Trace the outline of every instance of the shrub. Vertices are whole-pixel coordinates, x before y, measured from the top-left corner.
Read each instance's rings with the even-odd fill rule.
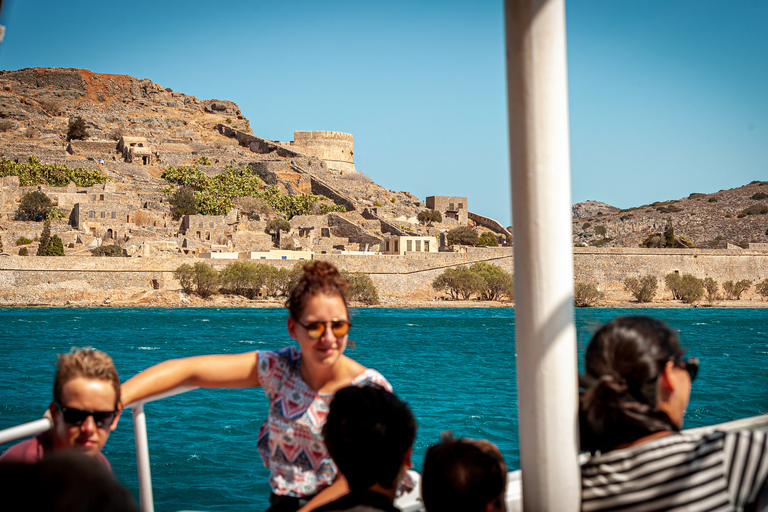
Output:
[[[42,232],[40,236],[40,242],[38,247],[37,256],[65,256],[63,242],[57,235],[50,236],[50,222],[46,221]]]
[[[728,300],[740,300],[742,294],[746,291],[751,287],[752,281],[747,279],[735,282],[731,281],[727,281],[722,284],[722,286]]]
[[[201,165],[211,165],[211,163],[207,156],[202,156],[195,160],[194,164]]]
[[[222,287],[232,293],[252,299],[257,296],[263,285],[266,272],[261,268],[265,265],[250,261],[237,261],[229,264],[220,274]]]
[[[677,300],[681,299],[680,289],[681,287],[681,277],[679,273],[674,272],[666,275],[665,278],[665,283],[667,287],[673,295],[673,299]]]
[[[704,287],[707,294],[707,299],[710,303],[719,298],[718,293],[718,282],[711,277],[706,277],[703,282]]]
[[[574,286],[574,303],[575,307],[593,307],[604,297],[603,293],[599,291],[596,285],[591,283],[576,282]]]
[[[768,297],[768,278],[767,278],[760,282],[761,283],[756,284],[756,292],[760,294],[760,295],[764,297]]]
[[[22,247],[19,251],[18,255],[21,256],[27,256],[29,255],[29,251],[27,247]]]
[[[281,231],[288,232],[290,231],[291,227],[290,223],[284,219],[280,218],[276,218],[269,221],[266,226],[265,230],[267,233],[278,234],[278,237]]]
[[[639,278],[629,278],[625,279],[624,284],[625,289],[631,293],[638,302],[651,302],[655,295],[658,287],[658,281],[656,277],[652,275],[646,275]]]
[[[680,278],[679,291],[680,299],[686,303],[691,304],[700,300],[703,295],[705,290],[704,285],[704,281],[690,274],[685,274]]]
[[[90,136],[87,130],[85,122],[82,118],[78,118],[69,125],[67,135],[67,140],[84,140]]]
[[[187,187],[183,187],[176,190],[171,197],[169,201],[171,205],[171,210],[174,220],[178,220],[185,215],[195,215],[198,213],[197,206],[197,201],[193,190]]]
[[[195,290],[197,294],[203,298],[207,298],[217,292],[219,287],[220,277],[218,272],[215,268],[208,264],[203,262],[198,262],[193,266]]]
[[[671,223],[668,224],[664,232],[664,241],[666,247],[675,247],[675,240],[674,229]]]
[[[40,184],[46,184],[50,186],[63,187],[72,182],[79,187],[89,187],[95,184],[107,182],[107,177],[99,170],[89,170],[82,168],[69,168],[64,165],[52,164],[42,164],[38,157],[31,155],[25,163],[19,163],[14,160],[0,158],[0,177],[9,176],[18,176],[21,186],[32,186]]]
[[[492,233],[487,231],[480,234],[478,239],[477,246],[481,246],[496,247],[499,245],[496,236]]]
[[[722,235],[719,235],[712,240],[708,242],[707,241],[707,245],[711,247],[715,247],[719,246],[721,241],[722,241],[723,237]]]
[[[262,215],[269,215],[273,210],[267,201],[259,197],[248,196],[237,198],[234,202],[238,208],[250,218]]]
[[[647,235],[645,239],[639,244],[640,247],[649,248],[661,248],[665,247],[665,239],[661,233],[652,233]]]
[[[448,291],[452,299],[457,300],[467,300],[483,286],[482,277],[469,269],[465,267],[454,267],[447,269],[434,280],[432,284],[433,289],[440,291]]]
[[[768,198],[768,194],[763,192],[758,192],[751,196],[751,199],[756,200],[761,200],[767,198]]]
[[[590,242],[589,246],[600,247],[604,245],[613,240],[612,238],[602,238],[604,239],[597,240]]]
[[[396,199],[395,197],[391,197],[390,200],[394,205],[396,203]]]
[[[103,245],[95,248],[90,251],[93,256],[104,257],[125,257],[122,247],[118,245],[112,244],[114,245]]]
[[[40,191],[34,191],[25,194],[22,196],[19,209],[21,218],[30,220],[41,221],[45,218],[47,213],[53,206],[53,202],[47,195]]]
[[[17,246],[24,245],[32,244],[33,240],[27,238],[22,236],[23,237],[20,237],[16,240],[16,244]]]
[[[587,229],[592,226],[590,222],[584,222],[582,225],[582,229],[586,230]]]
[[[447,240],[450,245],[458,244],[459,245],[468,245],[473,246],[477,244],[478,240],[478,234],[476,229],[468,226],[461,226],[447,231]]]
[[[708,200],[708,202],[713,203],[718,202],[718,199],[714,197],[710,197]]]
[[[595,233],[604,238],[605,238],[607,232],[607,228],[603,225],[599,225],[594,228]]]
[[[469,270],[479,276],[482,280],[478,285],[477,292],[481,300],[491,300],[495,301],[499,300],[504,296],[508,297],[510,300],[514,300],[514,277],[509,273],[497,266],[483,262],[479,262],[470,266]]]
[[[756,204],[744,209],[737,217],[742,218],[746,216],[755,215],[760,215],[768,213],[768,206],[763,204]]]
[[[39,134],[39,130],[33,126],[29,126],[23,133],[25,137],[29,139],[36,138]]]
[[[264,272],[264,285],[267,295],[272,296],[277,296],[286,295],[295,285],[292,280],[292,273],[286,269],[282,268],[277,268],[270,265],[265,265]],[[298,283],[298,278],[294,281]]]
[[[423,225],[431,225],[435,222],[442,222],[442,216],[440,212],[436,210],[430,209],[426,209],[419,212],[417,216],[417,220]]]
[[[379,298],[377,290],[372,280],[368,274],[360,273],[351,273],[344,271],[339,272],[349,283],[349,287],[347,290],[347,299],[362,302],[371,305],[379,304]]]
[[[50,221],[54,220],[58,220],[64,217],[64,213],[56,206],[52,206],[45,214],[45,219]]]
[[[184,292],[188,294],[192,294],[194,290],[194,270],[192,266],[186,263],[181,265],[175,270],[173,275],[175,279],[179,280],[180,283]]]
[[[14,122],[8,119],[4,119],[0,120],[0,132],[6,132],[12,130],[15,126]]]

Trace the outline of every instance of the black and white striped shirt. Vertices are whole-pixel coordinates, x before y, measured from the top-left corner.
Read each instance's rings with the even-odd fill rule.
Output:
[[[766,432],[741,431],[728,433],[718,432],[707,434],[673,434],[629,448],[616,450],[594,456],[582,466],[582,512],[605,511],[739,511],[756,500],[768,477],[768,445]]]

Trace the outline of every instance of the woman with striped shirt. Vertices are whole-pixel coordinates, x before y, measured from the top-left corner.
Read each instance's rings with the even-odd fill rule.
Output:
[[[602,327],[593,336],[585,354],[585,374],[581,376],[580,407],[581,448],[593,455],[582,467],[582,511],[729,511],[756,510],[768,476],[768,443],[765,432],[743,432],[699,434],[680,433],[693,382],[698,369],[698,358],[685,357],[676,337],[665,324],[648,317],[618,317]]]

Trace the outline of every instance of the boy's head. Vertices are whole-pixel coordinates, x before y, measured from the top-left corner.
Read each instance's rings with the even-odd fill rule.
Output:
[[[74,349],[68,354],[60,354],[58,359],[53,391],[54,399],[49,406],[54,424],[51,432],[54,450],[74,448],[92,454],[98,453],[107,442],[110,432],[116,428],[120,412],[120,381],[112,359],[106,353],[90,348]]]
[[[459,510],[467,512],[503,512],[506,510],[505,497],[507,468],[497,446],[485,440],[455,439],[449,437],[428,449],[425,459],[422,478],[422,497],[427,512],[447,512]]]
[[[405,473],[405,469],[411,466],[410,460],[416,432],[416,421],[407,404],[388,391],[378,386],[349,386],[338,391],[333,399],[323,432],[328,452],[340,471],[346,478],[352,490],[366,490],[378,483],[383,489],[395,489]]]

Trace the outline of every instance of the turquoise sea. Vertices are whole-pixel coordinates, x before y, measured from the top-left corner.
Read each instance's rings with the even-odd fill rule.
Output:
[[[452,429],[455,435],[489,439],[499,445],[511,470],[519,468],[516,399],[514,309],[362,309],[352,311],[352,336],[358,347],[347,354],[388,377],[397,394],[410,403],[419,423],[414,460],[419,471],[426,447],[438,440],[440,431]],[[230,353],[283,347],[291,342],[285,328],[285,311],[260,309],[137,309],[0,308],[0,429],[39,418],[50,400],[56,354],[77,346],[93,346],[112,354],[122,379],[165,359],[218,352]],[[256,435],[268,409],[261,389],[238,390],[198,390],[146,406],[156,510],[265,510],[268,494],[267,474],[256,451]],[[594,327],[620,314],[650,314],[679,330],[682,344],[703,361],[686,418],[686,428],[768,413],[768,309],[584,309],[576,311],[579,359]],[[120,480],[137,495],[137,481],[131,413],[126,411],[104,450]]]

